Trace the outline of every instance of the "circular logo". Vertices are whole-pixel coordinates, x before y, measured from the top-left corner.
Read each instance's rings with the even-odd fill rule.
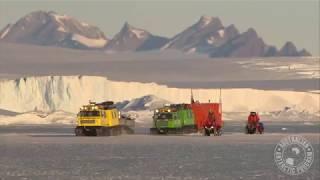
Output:
[[[302,136],[292,135],[281,139],[279,143],[276,146],[274,150],[274,160],[279,169],[286,174],[291,175],[298,175],[303,173],[307,171],[311,166],[313,162],[314,156],[313,148],[310,142],[303,137]]]

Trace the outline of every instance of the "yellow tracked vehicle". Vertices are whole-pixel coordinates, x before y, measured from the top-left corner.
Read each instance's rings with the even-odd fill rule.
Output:
[[[121,118],[120,111],[117,109],[112,101],[108,101],[100,103],[91,102],[87,105],[83,105],[80,109],[79,113],[77,115],[77,126],[75,129],[75,136],[113,136],[123,134],[130,134],[134,133],[133,126],[134,128],[134,120],[126,119]]]

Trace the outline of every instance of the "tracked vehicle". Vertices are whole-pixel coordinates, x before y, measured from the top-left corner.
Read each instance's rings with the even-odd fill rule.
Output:
[[[153,119],[153,127],[149,129],[151,134],[180,134],[196,132],[197,131],[196,126],[194,120],[194,116],[192,110],[189,105],[185,104],[173,104],[169,105],[165,105],[164,107],[156,109],[154,112]]]
[[[194,100],[192,90],[191,92],[191,104],[176,104],[166,105],[163,107],[159,108],[154,111],[153,120],[153,127],[149,129],[151,134],[184,134],[189,133],[200,132],[209,137],[211,133],[212,134],[219,137],[222,133],[223,124],[222,115],[222,111],[221,94],[220,97],[220,103],[214,102],[201,103]],[[205,123],[208,118],[209,112],[214,116],[214,122],[212,127],[206,127]]]
[[[100,103],[91,102],[87,105],[83,105],[80,109],[79,113],[77,115],[77,125],[75,129],[75,136],[113,136],[123,134],[130,134],[134,133],[134,120],[126,119],[121,118],[120,111],[117,109],[112,101],[108,101]]]

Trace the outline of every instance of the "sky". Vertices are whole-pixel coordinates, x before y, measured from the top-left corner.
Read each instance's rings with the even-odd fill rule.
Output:
[[[264,40],[267,44],[276,45],[279,49],[287,41],[291,41],[296,45],[298,49],[305,48],[313,54],[319,56],[319,43],[320,39],[319,34],[319,12],[320,0],[161,0],[117,0],[70,0],[66,1],[58,0],[40,0],[36,1],[26,0],[0,0],[0,28],[3,28],[6,24],[15,22],[23,16],[33,11],[41,10],[54,11],[60,14],[65,14],[101,28],[109,39],[113,37],[121,28],[125,22],[139,28],[145,29],[154,34],[168,37],[172,37],[176,34],[195,23],[203,15],[219,17],[225,26],[233,24],[242,32],[246,30],[252,26]]]

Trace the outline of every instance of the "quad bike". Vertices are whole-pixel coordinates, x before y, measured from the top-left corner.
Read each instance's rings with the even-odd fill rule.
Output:
[[[220,127],[210,126],[204,126],[204,135],[206,136],[210,136],[212,134],[215,136],[221,136],[222,132]]]
[[[247,134],[253,134],[257,133],[261,134],[264,133],[264,127],[263,123],[259,122],[260,123],[254,123],[250,124],[248,123],[245,128],[246,135]]]
[[[204,126],[204,134],[205,136],[209,136],[214,133],[214,127],[212,126]]]

